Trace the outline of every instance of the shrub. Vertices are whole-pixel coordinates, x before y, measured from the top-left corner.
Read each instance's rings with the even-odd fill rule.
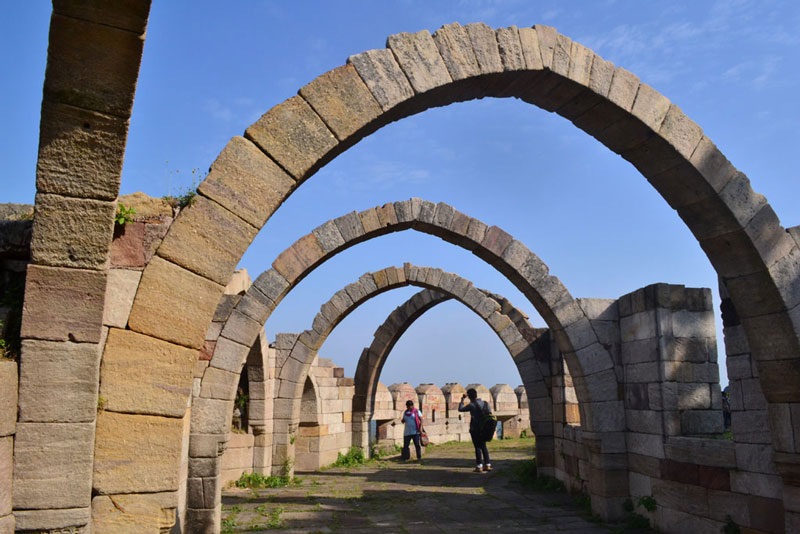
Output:
[[[352,467],[366,463],[366,458],[362,449],[357,446],[351,446],[346,454],[339,453],[336,461],[332,465],[332,467]]]

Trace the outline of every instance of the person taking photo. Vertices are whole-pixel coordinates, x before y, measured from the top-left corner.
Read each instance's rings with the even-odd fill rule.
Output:
[[[471,417],[469,431],[475,449],[476,463],[475,472],[484,472],[492,470],[488,451],[485,438],[482,434],[481,424],[485,414],[491,413],[491,409],[487,402],[477,397],[477,392],[474,388],[470,388],[462,397],[458,409],[459,412],[469,412]],[[468,397],[469,403],[464,404]]]

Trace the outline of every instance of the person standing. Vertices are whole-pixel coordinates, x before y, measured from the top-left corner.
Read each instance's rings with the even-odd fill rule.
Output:
[[[420,442],[422,425],[422,412],[415,408],[413,401],[409,400],[406,403],[406,409],[400,421],[405,423],[402,456],[405,459],[410,459],[410,454],[409,445],[413,439],[416,451],[417,461],[421,460],[421,446]]]
[[[469,431],[475,449],[476,463],[475,472],[483,472],[492,470],[490,459],[485,439],[481,431],[481,423],[485,414],[491,413],[491,409],[487,402],[477,397],[477,392],[474,388],[470,388],[462,397],[458,409],[459,412],[469,412],[471,417]],[[469,403],[465,405],[464,402],[469,397]]]

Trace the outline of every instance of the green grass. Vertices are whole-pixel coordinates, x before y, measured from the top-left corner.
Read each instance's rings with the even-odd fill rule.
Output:
[[[346,454],[339,453],[336,461],[330,467],[353,467],[362,465],[368,461],[362,449],[357,446],[352,446]]]
[[[237,488],[249,488],[253,489],[264,488],[279,488],[288,486],[290,484],[299,483],[299,479],[287,476],[267,476],[257,473],[252,473],[244,472],[234,484]]]

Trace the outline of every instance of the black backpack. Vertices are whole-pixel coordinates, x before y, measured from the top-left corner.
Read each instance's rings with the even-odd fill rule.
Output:
[[[484,401],[481,399],[483,403],[481,420],[479,424],[479,428],[480,434],[484,441],[491,441],[494,436],[498,422],[497,418],[491,411],[488,402]]]

